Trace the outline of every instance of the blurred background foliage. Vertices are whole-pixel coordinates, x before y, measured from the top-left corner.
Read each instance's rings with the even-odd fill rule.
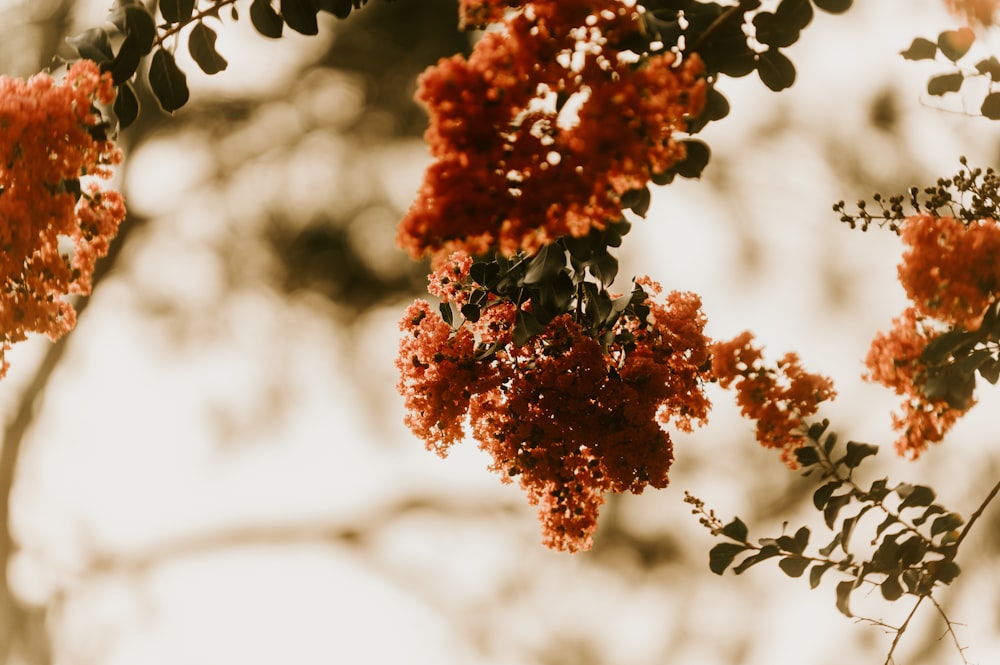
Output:
[[[74,333],[55,345],[41,339],[14,351],[11,375],[0,386],[3,438],[3,584],[0,588],[0,662],[30,664],[353,662],[569,664],[881,662],[889,639],[881,630],[847,622],[834,608],[832,582],[814,592],[764,565],[745,576],[716,578],[706,568],[710,541],[680,499],[687,488],[727,517],[737,513],[758,532],[776,532],[783,522],[821,524],[808,505],[813,487],[754,444],[750,427],[720,393],[711,428],[677,440],[673,488],[637,497],[615,497],[605,506],[594,551],[572,557],[542,550],[533,513],[516,488],[501,485],[471,443],[444,462],[425,452],[404,427],[395,382],[396,321],[405,303],[423,292],[426,271],[393,247],[394,225],[408,206],[428,157],[420,139],[427,119],[412,99],[417,74],[441,57],[468,50],[474,35],[459,33],[452,0],[374,0],[342,22],[324,14],[319,36],[265,40],[242,21],[223,20],[218,46],[231,68],[212,79],[187,66],[193,101],[170,118],[144,93],[140,120],[119,138],[127,157],[119,176],[131,213]],[[953,172],[960,153],[978,165],[997,165],[998,131],[985,121],[929,108],[918,95],[934,65],[906,63],[897,55],[915,35],[934,34],[951,20],[934,0],[893,0],[860,6],[843,17],[820,16],[789,53],[800,73],[794,88],[775,96],[754,80],[722,81],[734,114],[704,132],[714,157],[703,181],[678,183],[655,192],[653,208],[622,247],[622,278],[647,273],[667,286],[703,294],[713,336],[724,338],[753,329],[773,356],[798,349],[807,368],[834,376],[842,395],[827,415],[844,434],[885,446],[874,474],[934,485],[945,504],[971,512],[998,474],[989,394],[950,440],[913,465],[891,459],[888,412],[895,399],[858,381],[868,341],[904,304],[894,273],[900,246],[890,234],[849,232],[828,209],[833,201],[899,190]],[[107,9],[103,0],[8,0],[0,5],[0,73],[25,77],[70,53],[62,38],[102,22]],[[965,547],[964,574],[942,599],[975,661],[1000,657],[999,522],[994,508]],[[908,635],[898,662],[955,662],[931,615]],[[890,623],[902,609],[873,604],[872,614]]]

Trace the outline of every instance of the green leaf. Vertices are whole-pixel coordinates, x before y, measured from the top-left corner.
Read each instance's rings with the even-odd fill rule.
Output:
[[[476,323],[480,318],[482,310],[479,305],[471,303],[467,303],[462,306],[460,311],[465,319],[471,323]]]
[[[801,31],[789,27],[777,20],[776,15],[768,12],[763,12],[756,15],[752,21],[755,31],[755,38],[761,43],[770,47],[781,48],[790,46],[798,40]],[[805,5],[809,7],[807,0]]]
[[[852,7],[853,0],[813,0],[813,1],[817,8],[827,12],[837,14],[845,12]]]
[[[188,46],[192,57],[202,70],[209,75],[213,75],[226,69],[229,63],[217,52],[215,45],[217,38],[216,32],[202,22],[198,22],[191,31]]]
[[[890,575],[880,584],[880,589],[883,597],[890,602],[897,600],[902,596],[903,592],[898,576],[894,575]]]
[[[253,0],[250,9],[250,16],[251,22],[254,27],[261,35],[271,38],[281,38],[284,24],[279,14],[272,7],[270,0]]]
[[[926,553],[928,548],[926,541],[920,536],[914,535],[899,545],[898,554],[897,552],[899,566],[902,568],[907,568],[921,561]]]
[[[705,105],[702,111],[697,117],[687,119],[686,124],[686,129],[691,135],[700,132],[709,122],[719,120],[727,116],[730,112],[730,105],[726,97],[713,86],[710,86],[707,91]]]
[[[975,34],[970,28],[964,27],[956,30],[943,31],[938,35],[937,45],[943,55],[953,62],[956,62],[968,52],[975,40]]]
[[[140,106],[138,100],[131,83],[125,82],[117,88],[117,92],[113,107],[113,110],[118,119],[119,127],[123,129],[131,125],[136,119],[139,113]]]
[[[888,528],[899,521],[895,515],[888,515],[879,525],[876,530],[875,539],[876,539]],[[871,543],[874,544],[875,540]]]
[[[619,264],[618,259],[605,250],[598,253],[589,267],[592,274],[597,279],[605,286],[612,284],[619,270]]]
[[[955,513],[948,513],[932,521],[931,532],[932,537],[942,533],[954,530],[961,526],[964,522],[961,516]]]
[[[842,532],[838,531],[828,545],[821,548],[818,551],[820,555],[828,558],[840,543],[842,536]]]
[[[800,577],[808,566],[810,562],[808,559],[796,556],[790,556],[782,559],[779,563],[779,568],[790,577],[795,578]]]
[[[325,0],[320,0],[320,9],[332,14],[338,18],[343,19],[348,17],[357,0]]]
[[[281,10],[281,16],[286,24],[295,31],[305,35],[318,35],[317,10],[309,0],[281,0],[280,4]]]
[[[723,527],[722,534],[736,541],[746,541],[748,533],[748,529],[744,523],[739,518],[735,518]]]
[[[874,507],[870,504],[863,507],[855,516],[845,519],[842,524],[841,531],[841,546],[845,554],[848,553],[849,543],[854,529],[859,521],[867,511]]]
[[[934,490],[929,487],[921,485],[909,486],[911,485],[905,485],[895,491],[903,500],[900,504],[899,509],[902,510],[909,507],[924,506],[930,505],[936,497]]]
[[[985,97],[980,110],[984,117],[993,120],[1000,119],[1000,92],[992,92]]]
[[[982,362],[977,368],[978,371],[981,376],[990,383],[995,385],[1000,378],[1000,359],[990,357]]]
[[[447,302],[440,302],[439,305],[439,309],[442,319],[450,326],[452,326],[454,317],[453,309],[451,304]]]
[[[866,494],[874,501],[881,501],[889,494],[889,490],[887,488],[888,478],[883,478],[877,480],[872,483]]]
[[[92,28],[74,37],[66,37],[66,42],[75,49],[82,58],[91,60],[100,65],[111,62],[114,57],[108,34],[101,28]]]
[[[160,0],[159,4],[160,12],[166,22],[173,24],[188,20],[192,15],[197,0]]]
[[[831,561],[817,563],[811,568],[809,578],[810,588],[815,589],[819,584],[824,573],[835,564]]]
[[[918,37],[914,39],[909,47],[905,50],[901,52],[903,58],[914,61],[919,60],[934,59],[937,53],[938,48],[937,44],[927,39]]]
[[[841,613],[850,618],[854,618],[849,608],[849,601],[850,595],[855,586],[855,580],[846,580],[837,584],[836,591],[836,607]]]
[[[953,73],[937,75],[929,79],[927,85],[927,93],[934,96],[940,96],[947,93],[956,92],[960,89],[964,81],[964,76],[958,72]]]
[[[745,546],[734,543],[720,543],[711,548],[709,555],[709,566],[711,571],[718,575],[722,575],[726,569],[730,566],[735,557],[747,549]]]
[[[951,583],[960,573],[960,568],[953,560],[949,560],[935,567],[935,579],[946,585]]]
[[[161,48],[156,51],[151,58],[149,74],[149,83],[163,110],[170,113],[182,107],[189,100],[189,93],[186,82],[186,75],[177,67],[173,54]]]

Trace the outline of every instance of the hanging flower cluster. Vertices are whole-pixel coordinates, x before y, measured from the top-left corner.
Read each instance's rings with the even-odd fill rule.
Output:
[[[820,403],[835,397],[832,381],[828,378],[804,371],[796,354],[787,352],[773,368],[764,364],[762,349],[753,346],[753,334],[744,332],[731,341],[714,343],[711,348],[712,356],[712,374],[723,388],[733,387],[737,394],[737,401],[744,416],[756,421],[756,438],[763,447],[781,449],[781,458],[792,469],[798,468],[795,451],[806,442],[806,418],[815,414]]]
[[[96,259],[107,253],[109,245],[126,213],[120,193],[103,189],[94,181],[81,184],[81,177],[110,178],[110,167],[120,161],[122,155],[105,135],[103,120],[94,103],[108,104],[115,98],[110,74],[101,74],[93,61],[81,60],[72,65],[60,83],[43,73],[26,80],[0,76],[0,286],[0,377],[7,371],[6,350],[32,332],[45,333],[55,340],[75,325],[75,311],[64,298],[69,294],[89,294]]]
[[[413,205],[399,226],[398,243],[416,259],[431,254],[443,261],[454,249],[476,254],[497,250],[508,256],[522,249],[531,252],[564,235],[580,237],[622,217],[622,195],[645,184],[685,157],[685,148],[674,136],[685,129],[685,118],[697,116],[705,104],[706,89],[699,58],[692,54],[680,63],[672,52],[639,56],[623,45],[641,34],[640,16],[635,4],[619,0],[565,0],[558,2],[499,0],[466,0],[460,6],[466,24],[496,23],[475,46],[468,59],[457,55],[429,69],[419,80],[418,98],[426,105],[432,121],[426,135],[433,159]]]
[[[941,441],[945,434],[974,403],[973,394],[976,371],[993,380],[992,368],[1000,370],[995,351],[998,328],[995,309],[1000,291],[1000,267],[996,264],[1000,251],[1000,226],[992,219],[965,221],[926,213],[906,218],[900,227],[900,235],[907,246],[898,269],[899,279],[913,305],[893,322],[891,330],[879,334],[872,343],[866,362],[868,379],[885,385],[904,397],[902,413],[893,415],[894,427],[903,433],[896,443],[898,453],[915,458],[926,449],[928,443]]]
[[[673,451],[666,424],[685,431],[706,419],[710,404],[703,391],[708,362],[708,341],[703,332],[705,321],[697,295],[673,292],[658,300],[659,285],[640,280],[639,297],[631,299],[649,314],[642,320],[628,313],[620,317],[604,339],[614,340],[605,348],[571,313],[556,316],[524,345],[513,344],[513,332],[521,309],[507,300],[488,305],[474,323],[467,320],[455,331],[426,301],[418,300],[407,311],[400,325],[403,334],[397,365],[401,374],[399,389],[406,401],[408,426],[441,456],[466,435],[468,422],[472,435],[493,458],[492,469],[509,482],[516,477],[532,503],[537,504],[547,546],[572,551],[590,548],[599,508],[606,492],[640,492],[647,486],[665,488]],[[465,302],[477,284],[469,278],[462,258],[455,257],[431,279],[432,290],[454,303]],[[461,282],[465,287],[448,291]]]

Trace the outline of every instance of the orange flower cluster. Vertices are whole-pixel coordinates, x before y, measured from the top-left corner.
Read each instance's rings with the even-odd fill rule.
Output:
[[[94,103],[110,103],[115,96],[110,74],[101,75],[96,64],[85,59],[72,65],[60,83],[43,73],[26,80],[0,76],[0,273],[0,377],[7,371],[6,350],[32,332],[46,333],[55,340],[75,325],[75,312],[64,296],[89,293],[95,260],[108,252],[109,244],[126,212],[119,192],[102,190],[94,181],[81,187],[81,176],[110,177],[109,167],[120,162],[121,154],[105,136],[102,118]]]
[[[631,37],[639,37],[640,21],[636,5],[619,0],[562,0],[558,2],[499,0],[464,0],[461,4],[464,20],[470,24],[501,23],[482,37],[467,60],[460,55],[439,62],[420,77],[418,97],[428,108],[432,121],[426,135],[433,159],[416,199],[399,228],[398,243],[416,259],[430,253],[440,260],[456,249],[478,255],[494,248],[509,256],[521,249],[533,252],[542,245],[568,234],[579,237],[622,217],[621,195],[630,190],[646,186],[653,173],[663,172],[685,156],[684,146],[674,139],[685,127],[685,116],[696,116],[704,106],[706,90],[700,60],[694,55],[679,64],[672,52],[642,58],[620,46]]]
[[[945,0],[947,6],[954,13],[965,18],[971,25],[977,25],[988,26],[992,25],[1000,7],[1000,0]]]
[[[805,418],[815,414],[820,403],[834,398],[836,394],[829,378],[803,371],[796,353],[786,353],[773,369],[764,365],[762,350],[752,345],[753,335],[748,331],[727,342],[717,342],[712,345],[712,372],[723,388],[735,387],[738,403],[744,416],[757,421],[756,438],[764,447],[781,449],[781,459],[792,469],[799,468],[794,452],[805,443]]]
[[[940,217],[924,214],[906,219],[901,228],[901,237],[910,248],[904,253],[898,272],[900,281],[917,310],[923,316],[934,318],[953,326],[962,326],[969,330],[978,330],[987,306],[995,300],[1000,289],[1000,226],[992,219],[964,223],[951,217]]]
[[[950,217],[922,214],[906,219],[901,226],[901,237],[908,247],[898,268],[899,279],[913,305],[894,321],[891,331],[881,333],[874,339],[866,360],[868,371],[864,378],[885,385],[904,397],[901,414],[893,414],[893,427],[903,433],[894,445],[899,454],[912,458],[918,457],[930,443],[942,441],[944,435],[973,404],[957,402],[944,396],[928,397],[928,366],[922,355],[929,343],[942,334],[941,330],[956,328],[975,331],[981,327],[985,313],[1000,295],[1000,267],[997,262],[1000,251],[1000,225],[991,219],[966,222]]]
[[[908,307],[899,318],[893,319],[893,328],[888,332],[880,332],[873,341],[865,361],[868,371],[864,379],[883,384],[905,398],[902,404],[902,414],[892,414],[894,428],[904,433],[895,443],[896,453],[915,460],[927,447],[927,443],[940,442],[946,433],[974,403],[970,402],[962,408],[951,406],[944,398],[932,400],[925,395],[926,368],[921,356],[926,346],[941,334],[925,325],[916,307]]]
[[[710,404],[702,389],[709,352],[700,300],[691,293],[670,293],[662,303],[649,301],[650,315],[645,327],[633,319],[621,319],[615,328],[635,341],[612,344],[607,353],[568,313],[557,317],[540,333],[518,348],[510,341],[518,310],[510,301],[487,307],[479,320],[452,330],[424,300],[410,306],[399,326],[404,333],[397,362],[401,377],[398,388],[405,398],[408,426],[440,456],[465,436],[467,417],[474,437],[493,458],[492,468],[508,482],[517,477],[532,503],[538,506],[547,546],[573,552],[590,548],[598,514],[606,492],[641,492],[645,486],[666,487],[673,456],[671,438],[663,427],[669,424],[686,431],[706,419]]]

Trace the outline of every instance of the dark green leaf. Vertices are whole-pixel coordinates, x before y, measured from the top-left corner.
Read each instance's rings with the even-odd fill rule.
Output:
[[[156,30],[155,19],[142,4],[129,4],[117,7],[112,13],[110,19],[127,37],[134,40],[135,46],[144,56],[152,50],[153,43],[156,37]]]
[[[828,544],[822,548],[821,547],[818,551],[821,556],[828,557],[840,543],[842,534],[839,530]]]
[[[605,250],[602,252],[598,253],[590,267],[591,272],[603,285],[608,286],[612,283],[617,275],[619,267],[618,259]]]
[[[920,526],[926,522],[931,517],[936,514],[944,513],[945,512],[944,508],[936,504],[932,504],[926,508],[922,515],[913,520],[913,526]]]
[[[736,556],[746,550],[745,546],[734,543],[720,543],[711,548],[709,555],[709,560],[710,570],[717,575],[722,575],[726,569],[730,566]]]
[[[977,341],[977,333],[955,329],[940,335],[928,343],[920,355],[921,360],[930,364],[938,364],[952,356],[958,354],[974,347]]]
[[[784,557],[779,563],[779,568],[790,577],[796,578],[801,576],[810,563],[808,559],[796,556],[794,557]]]
[[[107,33],[99,28],[92,28],[74,37],[67,38],[66,42],[76,50],[82,58],[89,59],[101,65],[111,62],[114,57],[112,48]]]
[[[867,493],[870,498],[875,501],[881,501],[888,495],[889,491],[887,488],[888,478],[883,478],[877,480],[872,483]]]
[[[855,580],[846,580],[837,584],[836,591],[836,607],[841,613],[850,618],[853,616],[849,608],[849,603],[850,595],[854,588],[855,584]]]
[[[813,445],[807,444],[795,450],[795,455],[798,462],[801,467],[807,467],[815,465],[819,462],[819,457],[817,449]]]
[[[831,497],[823,511],[825,521],[829,529],[832,529],[840,510],[850,502],[852,497],[851,494],[846,494]]]
[[[523,310],[518,310],[512,335],[515,346],[522,346],[526,343],[533,337],[543,331],[545,327],[532,312],[528,312]]]
[[[226,69],[229,63],[217,52],[215,45],[217,38],[216,32],[202,22],[198,22],[191,31],[188,45],[192,57],[202,70],[210,76]]]
[[[900,53],[906,60],[919,60],[934,59],[936,55],[938,48],[937,44],[927,39],[918,37],[914,39],[909,47]]]
[[[723,534],[732,539],[738,541],[746,541],[748,533],[748,530],[745,524],[738,518],[735,518],[723,527],[722,532]]]
[[[888,515],[879,525],[876,530],[876,539],[888,528],[899,521],[897,517],[893,515]]]
[[[736,574],[740,574],[751,567],[765,560],[773,557],[779,555],[780,551],[777,545],[770,544],[763,547],[756,554],[745,559],[732,570]]]
[[[836,14],[845,12],[852,7],[853,0],[813,0],[813,1],[817,8],[827,12]]]
[[[108,71],[112,74],[112,78],[115,85],[120,85],[129,80],[135,73],[142,58],[143,54],[136,40],[132,37],[127,37],[121,44],[119,51],[112,62]]]
[[[964,76],[959,72],[937,75],[928,80],[927,87],[928,94],[935,96],[940,96],[952,92],[957,92],[961,87],[964,81]]]
[[[768,12],[762,12],[755,16],[752,23],[755,29],[755,37],[761,43],[769,47],[782,48],[790,46],[798,40],[800,31],[790,27],[777,20],[776,15]],[[812,8],[808,4],[808,0],[806,0],[806,6]]]
[[[943,31],[938,35],[937,45],[943,55],[954,63],[967,53],[975,40],[975,34],[970,28],[964,27],[956,30]]]
[[[896,575],[889,575],[882,583],[880,586],[881,593],[884,598],[889,601],[893,601],[897,600],[902,596],[903,592],[899,579]]]
[[[903,498],[899,508],[901,510],[910,507],[930,505],[936,497],[934,490],[930,487],[919,485],[911,486],[907,485],[896,489],[897,494]]]
[[[954,561],[949,560],[935,567],[935,579],[936,579],[946,585],[951,583],[960,573],[960,568]]]
[[[454,325],[453,324],[453,309],[450,303],[445,302],[441,302],[439,305],[439,310],[444,321],[446,323],[450,326]]]
[[[898,554],[898,561],[901,568],[907,568],[921,561],[927,551],[927,544],[925,540],[919,536],[914,535],[899,545]]]
[[[777,92],[789,88],[794,84],[796,73],[793,63],[777,49],[770,49],[759,54],[757,61],[757,71],[762,82],[771,90]]]
[[[177,67],[173,54],[161,48],[156,51],[151,58],[149,74],[149,83],[163,110],[170,113],[182,107],[189,100],[189,93],[186,82],[186,75]]]
[[[846,453],[842,461],[842,463],[851,469],[858,467],[863,459],[869,456],[877,455],[878,447],[873,445],[849,441],[846,445]]]
[[[812,7],[809,0],[782,0],[777,9],[775,15],[778,21],[789,28],[799,31],[805,28],[811,21],[814,15]]]
[[[992,384],[996,384],[999,379],[1000,381],[1000,360],[991,356],[979,365],[977,369],[982,377]]]
[[[843,481],[835,480],[827,483],[816,490],[813,496],[813,503],[817,510],[822,510],[825,508],[833,493],[835,491],[841,486]]]
[[[621,198],[621,205],[623,209],[631,209],[633,212],[641,217],[645,217],[649,209],[651,201],[651,196],[648,186],[643,188],[630,190],[624,193]]]
[[[1000,80],[1000,61],[994,55],[980,61],[974,65],[980,74],[987,75],[994,81]]]
[[[961,516],[955,513],[948,513],[938,518],[933,521],[931,528],[931,533],[932,537],[942,533],[954,530],[961,526],[964,522]]]
[[[688,119],[686,129],[689,133],[694,134],[701,131],[709,122],[718,120],[727,116],[730,111],[730,105],[726,97],[713,86],[707,89],[705,105],[701,113],[697,117]]]
[[[192,15],[197,0],[160,0],[159,5],[161,14],[166,22],[173,24],[188,20]]]
[[[472,303],[467,303],[461,307],[461,312],[464,318],[470,322],[475,323],[480,319],[481,313],[481,307]]]
[[[358,0],[320,0],[320,9],[333,14],[338,18],[343,19],[348,18],[353,6],[359,5]]]
[[[810,588],[815,589],[819,584],[823,575],[829,568],[833,566],[833,562],[829,561],[815,564],[810,570],[809,580]]]
[[[818,442],[820,438],[829,426],[829,419],[823,419],[822,421],[811,424],[808,429],[807,436],[812,440]]]
[[[983,116],[989,119],[994,120],[1000,119],[1000,93],[996,92],[992,92],[985,97],[980,110]]]
[[[272,7],[270,0],[253,0],[250,9],[250,16],[251,22],[254,27],[261,35],[271,38],[281,38],[284,23],[280,16]]]
[[[830,457],[835,446],[837,441],[837,436],[836,432],[830,432],[826,437],[823,442],[823,449],[827,456]]]
[[[689,139],[682,142],[686,151],[685,159],[673,165],[671,170],[682,177],[691,179],[700,178],[702,173],[709,162],[711,152],[707,144],[699,140]]]
[[[849,544],[853,531],[857,524],[864,514],[872,508],[871,504],[864,506],[856,515],[843,521],[841,531],[842,536],[841,541],[841,546],[844,552],[848,553]]]
[[[528,263],[528,268],[523,280],[523,284],[530,285],[553,281],[558,273],[563,270],[566,264],[565,250],[559,245],[554,243],[543,246]]]
[[[318,35],[317,8],[308,0],[280,0],[281,15],[285,23],[295,31],[305,35]]]
[[[804,526],[798,529],[794,537],[786,536],[781,536],[776,541],[783,551],[798,555],[803,553],[808,544],[810,532],[808,528]]]
[[[131,83],[125,82],[117,88],[117,92],[113,107],[113,110],[118,119],[119,127],[123,129],[131,125],[137,117],[139,112],[139,103]]]

